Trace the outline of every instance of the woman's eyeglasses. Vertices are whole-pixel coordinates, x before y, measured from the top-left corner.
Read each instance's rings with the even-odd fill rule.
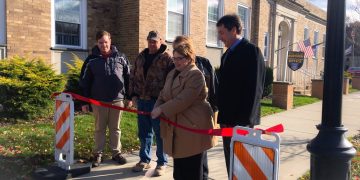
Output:
[[[179,61],[186,58],[185,56],[180,56],[182,57],[173,57],[173,61]]]

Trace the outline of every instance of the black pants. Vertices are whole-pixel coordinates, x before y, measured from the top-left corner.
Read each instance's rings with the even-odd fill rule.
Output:
[[[174,158],[174,165],[173,178],[176,180],[203,180],[203,173],[204,151],[203,153],[197,154],[189,157],[183,158]]]
[[[229,178],[230,176],[229,177],[230,170],[229,172],[230,168],[230,158],[231,148],[230,150],[231,137],[223,137],[223,147],[225,159],[226,165],[228,176]],[[232,126],[222,124],[220,124],[221,128],[225,128],[234,127]],[[254,128],[253,127],[255,126],[249,126],[251,125],[247,126],[246,127]]]
[[[209,172],[208,163],[207,152],[206,150],[203,154],[203,180],[208,180],[208,176]]]

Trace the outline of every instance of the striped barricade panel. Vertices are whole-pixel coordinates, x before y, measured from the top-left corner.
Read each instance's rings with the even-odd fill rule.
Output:
[[[260,135],[263,133],[261,131],[243,127],[234,127],[234,133],[231,144],[231,167],[230,171],[231,177],[230,179],[235,180],[278,180],[279,156],[279,151],[280,139],[278,135],[273,133],[269,135]],[[250,133],[246,135],[238,135],[236,132],[237,129],[247,130]],[[266,136],[270,137],[270,139],[266,140],[261,137]]]
[[[59,94],[61,95],[56,96],[54,121],[55,119],[55,133],[56,131],[55,140],[55,159],[60,167],[69,170],[71,164],[73,164],[73,156],[74,150],[73,148],[74,144],[73,139],[74,141],[74,104],[71,95],[64,93]]]

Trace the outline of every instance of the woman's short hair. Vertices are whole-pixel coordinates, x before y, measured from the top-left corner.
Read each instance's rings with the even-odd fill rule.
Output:
[[[195,53],[192,42],[191,38],[190,38],[186,36],[177,36],[174,41],[173,44],[173,49],[174,47],[173,53],[176,52],[180,54],[189,59],[191,59],[191,63],[195,63]]]

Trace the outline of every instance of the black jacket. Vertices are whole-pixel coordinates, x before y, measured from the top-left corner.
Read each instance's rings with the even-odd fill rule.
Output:
[[[247,40],[244,37],[232,52],[229,48],[224,54],[221,59],[222,63],[220,67],[217,103],[219,111],[218,117],[218,121],[220,124],[224,124],[232,126],[239,125],[243,126],[260,124],[260,102],[262,95],[265,76],[265,69],[263,56],[259,48],[252,44]],[[225,63],[223,65],[224,57],[226,57]]]
[[[96,45],[92,50],[92,53],[85,61],[82,68],[80,78],[80,86],[83,91],[83,95],[94,99],[102,101],[109,102],[116,100],[120,100],[128,98],[127,92],[129,83],[129,63],[125,55],[117,50],[115,46],[111,46],[112,55],[106,59],[101,55],[100,51]]]
[[[206,83],[208,90],[208,96],[207,98],[214,112],[218,110],[216,104],[216,91],[218,84],[218,80],[214,70],[209,60],[205,58],[200,56],[196,56],[196,62],[195,60],[196,65],[198,68],[203,74],[205,78]]]

